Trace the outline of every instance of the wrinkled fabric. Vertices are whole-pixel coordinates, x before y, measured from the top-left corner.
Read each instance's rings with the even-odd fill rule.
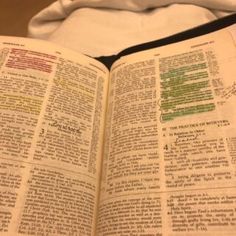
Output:
[[[138,0],[59,0],[43,10],[33,17],[29,24],[28,33],[29,37],[38,38],[54,42],[63,46],[94,57],[112,55],[117,53],[127,47],[169,36],[211,21],[227,15],[236,12],[236,0]]]

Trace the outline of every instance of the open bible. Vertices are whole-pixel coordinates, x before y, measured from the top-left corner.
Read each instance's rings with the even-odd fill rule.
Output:
[[[0,37],[0,235],[120,235],[124,236],[191,235],[236,235],[236,24],[236,17],[232,16],[225,20],[210,24],[211,30],[200,35],[192,35],[196,30],[186,32],[187,38],[167,43],[160,41],[134,47],[126,50],[108,60],[109,68],[100,61],[44,41],[12,37]],[[103,62],[108,59],[100,58]]]

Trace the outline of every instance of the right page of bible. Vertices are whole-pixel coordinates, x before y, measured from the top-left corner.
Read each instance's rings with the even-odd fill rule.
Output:
[[[169,235],[198,235],[236,235],[236,36],[235,25],[212,33],[192,39],[123,57],[114,64],[111,71],[107,122],[103,167],[99,212],[97,227],[97,235]]]

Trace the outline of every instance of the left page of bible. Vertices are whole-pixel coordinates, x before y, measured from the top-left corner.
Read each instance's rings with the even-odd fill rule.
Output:
[[[0,235],[94,235],[95,227],[102,149],[103,129],[108,81],[108,71],[105,66],[93,59],[74,52],[46,42],[20,38],[0,37]]]

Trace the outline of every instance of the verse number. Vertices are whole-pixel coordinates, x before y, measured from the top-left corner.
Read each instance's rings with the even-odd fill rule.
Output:
[[[168,145],[167,144],[164,146],[164,150],[166,150],[167,152],[168,148]]]

